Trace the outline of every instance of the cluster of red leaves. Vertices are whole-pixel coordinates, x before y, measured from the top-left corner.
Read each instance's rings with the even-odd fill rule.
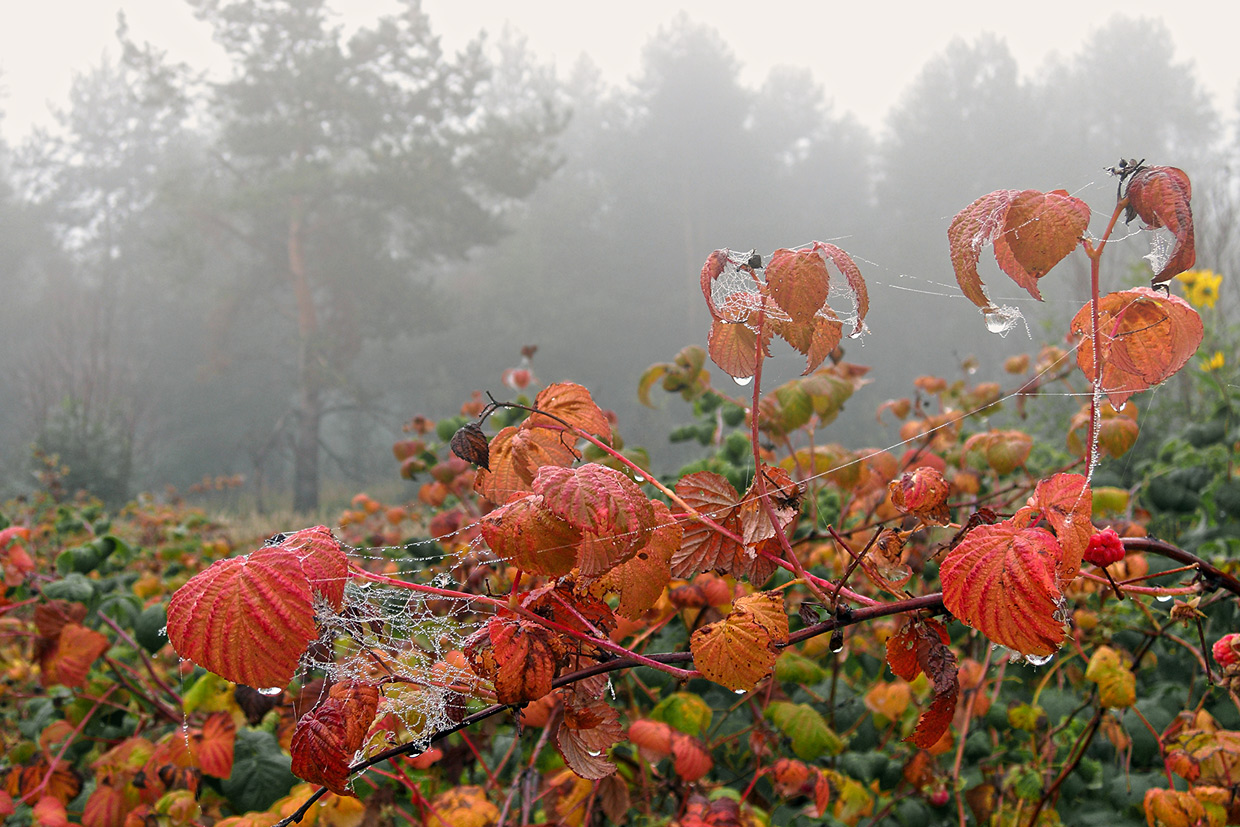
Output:
[[[732,377],[743,378],[754,376],[760,337],[763,353],[767,353],[772,336],[778,336],[807,358],[806,374],[817,368],[838,345],[843,333],[842,323],[827,301],[831,288],[831,266],[844,277],[855,306],[856,317],[852,333],[859,334],[864,328],[864,319],[868,311],[868,291],[859,269],[851,257],[836,245],[815,241],[808,248],[797,250],[780,249],[774,252],[764,268],[756,256],[742,255],[726,249],[717,250],[709,256],[701,271],[701,288],[713,320],[708,342],[709,352],[715,363]],[[747,283],[744,288],[721,297],[721,303],[716,302],[715,291],[720,277]]]

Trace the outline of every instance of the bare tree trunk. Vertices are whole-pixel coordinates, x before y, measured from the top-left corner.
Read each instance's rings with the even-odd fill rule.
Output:
[[[319,438],[322,413],[322,402],[316,353],[317,331],[317,315],[305,265],[303,223],[299,199],[294,199],[290,219],[288,245],[289,272],[297,302],[298,316],[299,362],[297,421],[294,440],[293,509],[298,512],[316,511],[319,503]]]

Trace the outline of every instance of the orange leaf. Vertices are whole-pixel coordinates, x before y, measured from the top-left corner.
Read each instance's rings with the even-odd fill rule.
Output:
[[[638,620],[644,612],[654,606],[671,579],[670,562],[673,554],[680,549],[684,532],[680,524],[674,521],[666,504],[652,500],[655,515],[656,527],[647,544],[638,550],[633,557],[606,573],[590,586],[591,593],[599,597],[609,591],[618,592],[621,598],[616,613],[631,620]]]
[[[1166,227],[1176,237],[1176,243],[1168,259],[1154,276],[1153,283],[1165,282],[1182,272],[1189,270],[1195,263],[1194,225],[1191,209],[1191,182],[1182,170],[1173,167],[1155,166],[1143,168],[1134,175],[1129,183],[1126,194],[1129,201],[1129,221],[1134,211],[1151,228]]]
[[[82,816],[82,827],[120,827],[124,824],[126,815],[131,808],[125,801],[125,797],[121,790],[102,783],[94,789],[84,805]]]
[[[33,572],[35,568],[34,562],[24,547],[16,541],[29,542],[29,528],[22,526],[11,526],[0,531],[0,555],[4,576],[4,585],[9,588],[15,588],[24,582],[25,576]]]
[[[611,442],[611,426],[606,416],[594,401],[586,387],[573,383],[557,383],[545,387],[536,397],[534,407],[543,412],[554,415],[587,433],[597,436],[605,442]],[[549,429],[560,432],[564,426],[550,417],[534,413],[521,424],[521,429]]]
[[[1057,575],[1063,554],[1059,544],[1050,532],[1037,528],[1021,528],[1009,521],[992,525],[982,525],[973,529],[944,557],[940,571],[945,606],[958,619],[983,633],[992,641],[1026,655],[1045,656],[1055,652],[1064,638],[1063,621],[1057,616],[1062,598]]]
[[[480,523],[481,532],[488,545],[494,553],[526,572],[556,577],[569,573],[576,564],[577,552],[582,538],[581,531],[552,514],[544,505],[542,496],[533,494],[511,501],[486,515]]]
[[[983,196],[956,214],[948,230],[949,248],[957,280],[965,296],[984,311],[993,308],[977,270],[981,247],[994,241],[996,259],[1001,269],[1036,298],[1041,299],[1036,281],[1072,251],[1088,224],[1090,210],[1083,202],[1060,191],[1044,194],[1035,190],[999,190]]]
[[[1099,299],[1100,352],[1102,363],[1102,388],[1114,408],[1121,409],[1131,395],[1164,381],[1183,367],[1200,345],[1204,332],[1200,316],[1185,300],[1147,288],[1135,288],[1106,295]],[[1077,364],[1091,384],[1095,377],[1091,306],[1087,303],[1072,320],[1069,330],[1081,340],[1077,350]]]
[[[201,731],[193,745],[195,762],[205,775],[227,780],[231,774],[234,756],[234,748],[236,736],[236,725],[228,712],[217,712],[210,715],[204,723]]]
[[[45,795],[35,804],[32,810],[33,822],[41,827],[68,827],[69,823],[65,804],[53,796]]]
[[[923,749],[930,749],[942,736],[952,719],[959,690],[957,659],[948,646],[949,638],[945,627],[936,620],[914,620],[910,621],[887,641],[887,660],[894,674],[907,681],[911,681],[924,671],[930,679],[935,691],[935,697],[930,707],[920,716],[917,727],[908,740]]]
[[[353,795],[346,787],[349,774],[349,764],[362,744],[374,718],[378,702],[378,690],[374,685],[352,681],[333,684],[324,701],[298,720],[291,742],[292,772],[300,778],[319,784],[342,796]]]
[[[1030,507],[1040,510],[1051,525],[1062,549],[1062,557],[1059,568],[1059,580],[1065,583],[1075,578],[1079,571],[1082,558],[1094,529],[1091,521],[1092,507],[1092,494],[1087,480],[1083,475],[1065,473],[1055,475],[1039,482],[1033,495],[1027,500]]]
[[[1001,269],[1035,298],[1042,299],[1036,282],[1073,250],[1088,226],[1091,211],[1084,202],[1061,191],[1044,194],[1034,190],[1026,190],[1017,194],[1009,204],[1004,219],[1004,232],[995,238],[994,245],[996,259]]]
[[[947,498],[950,492],[950,485],[938,470],[927,466],[922,466],[889,483],[889,490],[892,502],[900,510],[914,515],[926,523],[944,525],[951,522]]]
[[[265,547],[246,556],[218,560],[179,589],[169,602],[167,634],[178,654],[234,682],[256,687],[283,686],[289,681],[304,650],[318,635],[314,622],[313,590],[331,599],[342,592],[348,564],[338,544],[327,544],[316,528],[311,536],[302,531],[285,539],[311,547],[312,554],[303,558],[298,550],[280,545]]]
[[[597,576],[632,557],[647,542],[654,527],[654,511],[650,501],[630,478],[621,472],[595,463],[590,463],[575,469],[547,467],[540,470],[534,482],[534,491],[543,496],[543,504],[554,515],[582,533],[578,562],[580,574],[587,578]]]
[[[757,334],[744,323],[731,323],[714,319],[708,338],[708,350],[713,361],[730,376],[739,379],[751,377],[755,374],[758,342]]]
[[[708,751],[700,741],[674,729],[666,723],[647,720],[639,720],[631,723],[628,732],[628,740],[638,747],[639,753],[644,760],[654,763],[667,756],[673,756],[674,770],[685,782],[692,783],[704,776],[713,766],[713,761]]]
[[[685,527],[682,546],[671,558],[671,572],[673,577],[684,578],[702,572],[713,570],[722,573],[732,573],[742,549],[738,543],[717,532],[714,528],[693,520]],[[737,491],[726,478],[713,472],[702,471],[683,476],[675,486],[676,493],[691,507],[736,534],[740,533]]]
[[[552,684],[559,662],[566,654],[562,643],[552,632],[540,626],[524,621],[493,617],[486,626],[470,637],[464,651],[474,672],[493,683],[499,703],[520,705],[536,700],[552,691]]]
[[[817,241],[810,247],[826,260],[830,260],[845,277],[851,291],[855,306],[856,318],[851,335],[856,335],[864,331],[864,320],[868,312],[868,291],[859,269],[853,259],[843,250],[835,245]]]
[[[498,808],[487,799],[485,791],[481,787],[473,786],[458,786],[437,795],[430,801],[430,808],[425,820],[425,827],[487,827],[498,823],[501,814]]]
[[[826,303],[829,292],[829,275],[825,260],[816,250],[808,249],[796,251],[781,248],[772,253],[764,271],[771,296],[779,307],[788,314],[794,324],[809,324]]]
[[[492,438],[489,449],[490,469],[478,469],[474,483],[475,491],[495,503],[505,503],[516,493],[529,491],[540,467],[547,466],[569,467],[578,459],[571,446],[575,440],[565,437],[562,431],[553,431],[546,429],[519,429],[513,425],[502,429]]]
[[[1215,823],[1208,818],[1204,806],[1190,791],[1184,792],[1168,789],[1153,788],[1146,791],[1143,802],[1148,824],[1164,827],[1190,827]]]
[[[786,642],[788,635],[788,618],[784,611],[782,594],[777,592],[762,592],[735,600],[732,613],[722,620],[703,626],[691,635],[690,646],[696,667],[706,678],[735,691],[750,691],[773,671],[777,644]]]
[[[767,512],[763,498],[759,496],[759,479],[772,504],[780,529],[786,528],[799,512],[801,489],[785,469],[763,465],[760,477],[755,476],[755,480],[741,501],[739,512],[743,538],[747,546],[776,536],[776,532]]]
[[[556,734],[556,746],[569,768],[580,777],[591,780],[597,780],[613,774],[617,767],[606,756],[606,751],[623,737],[623,731],[616,710],[602,700],[581,703],[566,702],[564,714]],[[575,699],[575,695],[569,694],[569,699]]]
[[[756,284],[752,269],[749,265],[749,254],[736,253],[728,249],[719,249],[711,253],[703,266],[700,276],[700,284],[708,308],[713,319],[718,320],[725,318],[714,299],[714,289],[716,280],[725,276],[730,280],[736,278],[739,273],[744,273],[743,278]]]
[[[68,623],[61,628],[55,646],[44,653],[40,659],[41,670],[40,683],[46,687],[58,684],[71,688],[81,687],[85,682],[90,666],[111,646],[108,638],[99,632],[85,627],[77,623]]]

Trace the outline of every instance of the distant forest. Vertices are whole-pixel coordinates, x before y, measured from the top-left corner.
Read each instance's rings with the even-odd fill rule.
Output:
[[[184,489],[205,476],[241,475],[260,504],[316,509],[335,480],[340,490],[396,478],[390,446],[412,415],[452,416],[476,389],[511,396],[499,379],[532,344],[537,379],[585,383],[602,406],[616,411],[625,442],[663,448],[667,428],[685,413],[670,400],[650,411],[635,399],[638,376],[688,343],[704,344],[709,322],[696,277],[707,255],[719,246],[768,252],[818,239],[841,245],[859,261],[873,294],[867,339],[846,345],[849,360],[885,366],[856,417],[837,426],[890,440],[873,422],[873,407],[921,373],[954,369],[918,361],[931,352],[978,356],[984,369],[1061,333],[1040,327],[1035,303],[1023,302],[1031,335],[989,336],[974,308],[957,298],[945,239],[950,216],[980,195],[998,188],[1064,189],[1105,206],[1116,185],[1102,170],[1123,156],[1183,167],[1193,179],[1199,266],[1240,274],[1240,182],[1232,111],[1217,112],[1160,22],[1119,16],[1090,36],[1079,52],[1024,75],[1003,40],[954,41],[914,77],[878,135],[832,107],[831,81],[796,67],[778,68],[755,88],[740,82],[743,56],[714,29],[682,17],[650,39],[634,82],[610,86],[587,61],[562,76],[537,61],[515,35],[479,40],[459,54],[444,54],[419,6],[346,36],[319,0],[227,4],[187,0],[211,27],[232,63],[223,78],[168,61],[157,45],[120,40],[113,56],[79,77],[54,126],[0,152],[0,495],[21,493],[52,454],[70,469],[69,480],[116,504],[142,490]],[[776,371],[799,372],[796,355],[777,350]],[[1132,240],[1133,284],[1145,249]],[[1088,274],[1082,259],[1055,277]]]

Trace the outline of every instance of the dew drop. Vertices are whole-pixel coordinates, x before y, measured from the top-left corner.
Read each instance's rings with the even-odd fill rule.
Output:
[[[1017,308],[1006,306],[1002,307],[992,307],[984,312],[985,323],[989,332],[1005,337],[1023,316]]]
[[[739,386],[747,386],[752,383],[754,377],[750,376],[748,377],[733,377],[733,381]]]
[[[1172,595],[1156,595],[1156,601],[1165,603],[1172,601],[1173,597]]]
[[[643,475],[635,473],[633,477],[635,482],[640,485],[647,481]]]
[[[840,653],[844,648],[842,640],[840,642],[832,644],[830,648],[831,653],[836,654]]]
[[[1054,656],[1053,653],[1045,656],[1027,655],[1024,658],[1025,663],[1031,666],[1038,667],[1050,662]]]
[[[601,751],[587,750],[587,753],[591,756],[596,757],[601,756],[602,752]]]
[[[282,687],[267,687],[265,688],[260,688],[257,690],[260,695],[271,697],[276,696],[282,692]]]
[[[607,689],[613,701],[616,699],[616,694],[614,686],[609,676],[607,683]]]
[[[747,691],[742,689],[737,689],[739,690],[735,690],[735,694],[740,695],[744,695],[748,692]]]
[[[163,638],[167,638],[167,631],[168,627],[165,625],[158,630],[157,635]]]

